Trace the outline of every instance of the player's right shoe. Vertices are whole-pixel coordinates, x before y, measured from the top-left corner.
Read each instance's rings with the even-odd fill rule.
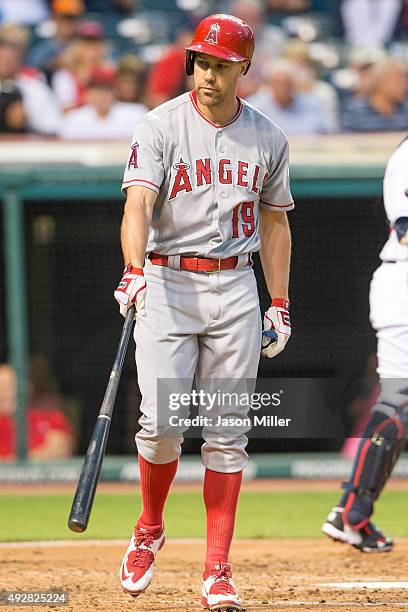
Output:
[[[242,602],[236,590],[232,577],[231,568],[229,564],[220,564],[215,566],[211,572],[205,572],[203,576],[201,607],[212,612],[239,612],[242,608]]]
[[[357,530],[353,529],[344,522],[342,516],[344,509],[340,507],[334,507],[331,511],[322,527],[322,531],[331,538],[336,541],[348,543],[362,552],[390,552],[393,547],[393,540],[387,536],[371,522]]]
[[[164,531],[155,539],[154,535],[147,530],[136,526],[129,545],[122,562],[120,570],[120,578],[122,589],[127,593],[135,597],[139,595],[145,591],[149,585],[152,579],[156,554],[163,547],[165,540],[165,536]]]

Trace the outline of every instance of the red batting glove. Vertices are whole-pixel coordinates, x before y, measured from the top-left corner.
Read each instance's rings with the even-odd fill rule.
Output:
[[[121,280],[117,288],[114,293],[114,296],[120,306],[120,313],[126,318],[128,309],[134,305],[137,312],[146,317],[145,304],[146,291],[147,287],[142,268],[136,268],[128,264],[125,269]]]
[[[264,315],[264,329],[262,337],[262,347],[261,354],[266,357],[273,358],[285,348],[286,344],[290,337],[291,333],[291,327],[289,311],[289,300],[281,298],[274,298],[270,307]]]

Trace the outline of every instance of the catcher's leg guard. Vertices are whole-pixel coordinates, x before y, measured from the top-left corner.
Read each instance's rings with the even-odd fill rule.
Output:
[[[382,394],[378,403],[373,407],[371,418],[365,430],[357,452],[350,480],[344,485],[345,491],[341,504],[344,508],[343,519],[346,524],[355,529],[359,529],[367,524],[373,512],[374,501],[379,497],[406,442],[405,436],[408,429],[408,398],[406,393],[391,393],[387,397]]]

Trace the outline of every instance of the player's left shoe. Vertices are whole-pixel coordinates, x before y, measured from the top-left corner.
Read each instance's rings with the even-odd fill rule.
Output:
[[[201,607],[214,612],[239,612],[242,608],[242,602],[237,592],[232,578],[231,567],[229,564],[221,564],[215,566],[211,572],[205,572],[203,576]]]
[[[152,579],[155,559],[157,552],[161,549],[165,541],[164,529],[157,538],[147,530],[136,526],[129,545],[122,562],[120,570],[120,579],[123,590],[134,597],[138,596],[146,590]]]
[[[322,527],[323,532],[334,540],[337,541],[348,543],[362,552],[390,552],[393,547],[393,540],[387,536],[371,522],[357,530],[353,529],[344,522],[342,516],[344,509],[340,507],[334,507],[331,511]]]

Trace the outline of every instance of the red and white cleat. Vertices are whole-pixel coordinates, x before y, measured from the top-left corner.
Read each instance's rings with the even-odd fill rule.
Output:
[[[139,595],[145,591],[149,585],[152,579],[156,554],[163,547],[165,540],[164,530],[156,540],[152,533],[143,528],[138,528],[136,526],[128,548],[123,559],[120,571],[120,579],[123,591],[135,597]]]
[[[214,612],[235,612],[242,609],[242,602],[236,591],[232,576],[230,564],[221,564],[215,566],[212,572],[205,572],[203,578],[201,607]]]

